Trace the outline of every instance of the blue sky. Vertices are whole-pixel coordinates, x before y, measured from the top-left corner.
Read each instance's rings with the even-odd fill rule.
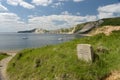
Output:
[[[120,17],[120,0],[0,0],[0,32],[13,32],[21,30],[27,30],[35,28],[52,29],[67,28],[75,26],[77,24],[86,22],[90,21],[94,21],[99,19],[113,17]]]

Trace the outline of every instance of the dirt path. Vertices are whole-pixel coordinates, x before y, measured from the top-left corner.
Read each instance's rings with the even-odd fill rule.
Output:
[[[105,80],[120,80],[120,71],[115,71],[111,73]]]
[[[0,61],[0,80],[8,80],[6,73],[6,70],[8,62],[16,55],[16,52],[8,52],[10,53],[6,53],[9,55],[10,55],[10,56]]]

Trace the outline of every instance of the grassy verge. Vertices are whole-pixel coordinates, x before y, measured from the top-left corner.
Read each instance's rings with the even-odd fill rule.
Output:
[[[107,74],[111,72],[113,70],[119,70],[120,68],[120,42],[119,44],[120,38],[120,31],[118,31],[113,33],[109,36],[105,36],[104,34],[100,34],[95,36],[89,37],[85,37],[80,39],[76,39],[72,41],[64,43],[57,45],[51,45],[40,48],[34,49],[27,49],[22,51],[13,58],[10,62],[7,69],[7,72],[10,78],[10,80],[99,80]],[[100,58],[93,63],[87,63],[83,61],[77,59],[76,50],[76,45],[81,43],[87,43],[92,45],[93,46],[96,53],[99,57]],[[96,48],[100,46],[104,46],[103,47],[107,48],[108,51],[106,52],[98,52]]]
[[[2,60],[2,59],[7,57],[8,55],[5,53],[1,53],[0,51],[0,60]]]

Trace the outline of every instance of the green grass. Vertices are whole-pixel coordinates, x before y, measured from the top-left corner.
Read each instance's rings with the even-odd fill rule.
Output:
[[[120,17],[115,17],[117,18],[110,18],[102,19],[104,22],[99,26],[105,26],[109,25],[114,26],[120,26]]]
[[[5,58],[9,56],[5,53],[1,53],[0,51],[0,61]]]
[[[55,45],[51,45],[35,49],[26,49],[20,52],[11,60],[8,66],[7,71],[8,74],[10,78],[10,80],[99,80],[103,77],[108,74],[113,70],[120,70],[120,42],[119,44],[120,38],[120,31],[116,31],[118,32],[115,32],[109,36],[105,36],[104,34],[100,34],[95,36],[90,37],[86,37],[78,39],[72,40],[74,41],[66,42],[61,44]],[[93,47],[96,53],[99,57],[100,58],[93,63],[88,63],[81,60],[78,60],[76,51],[77,53],[76,48],[77,44],[81,44],[79,43],[84,43],[91,44]],[[101,54],[95,50],[100,46],[103,46],[108,49],[108,50],[107,54],[106,52]]]

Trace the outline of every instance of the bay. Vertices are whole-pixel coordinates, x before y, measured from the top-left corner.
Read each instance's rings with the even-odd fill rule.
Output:
[[[69,41],[73,39],[81,37],[81,36],[74,35],[68,34],[42,34],[26,33],[0,33],[0,51],[8,51],[21,50],[27,48],[35,48],[47,45],[56,44],[58,44],[64,42]]]

